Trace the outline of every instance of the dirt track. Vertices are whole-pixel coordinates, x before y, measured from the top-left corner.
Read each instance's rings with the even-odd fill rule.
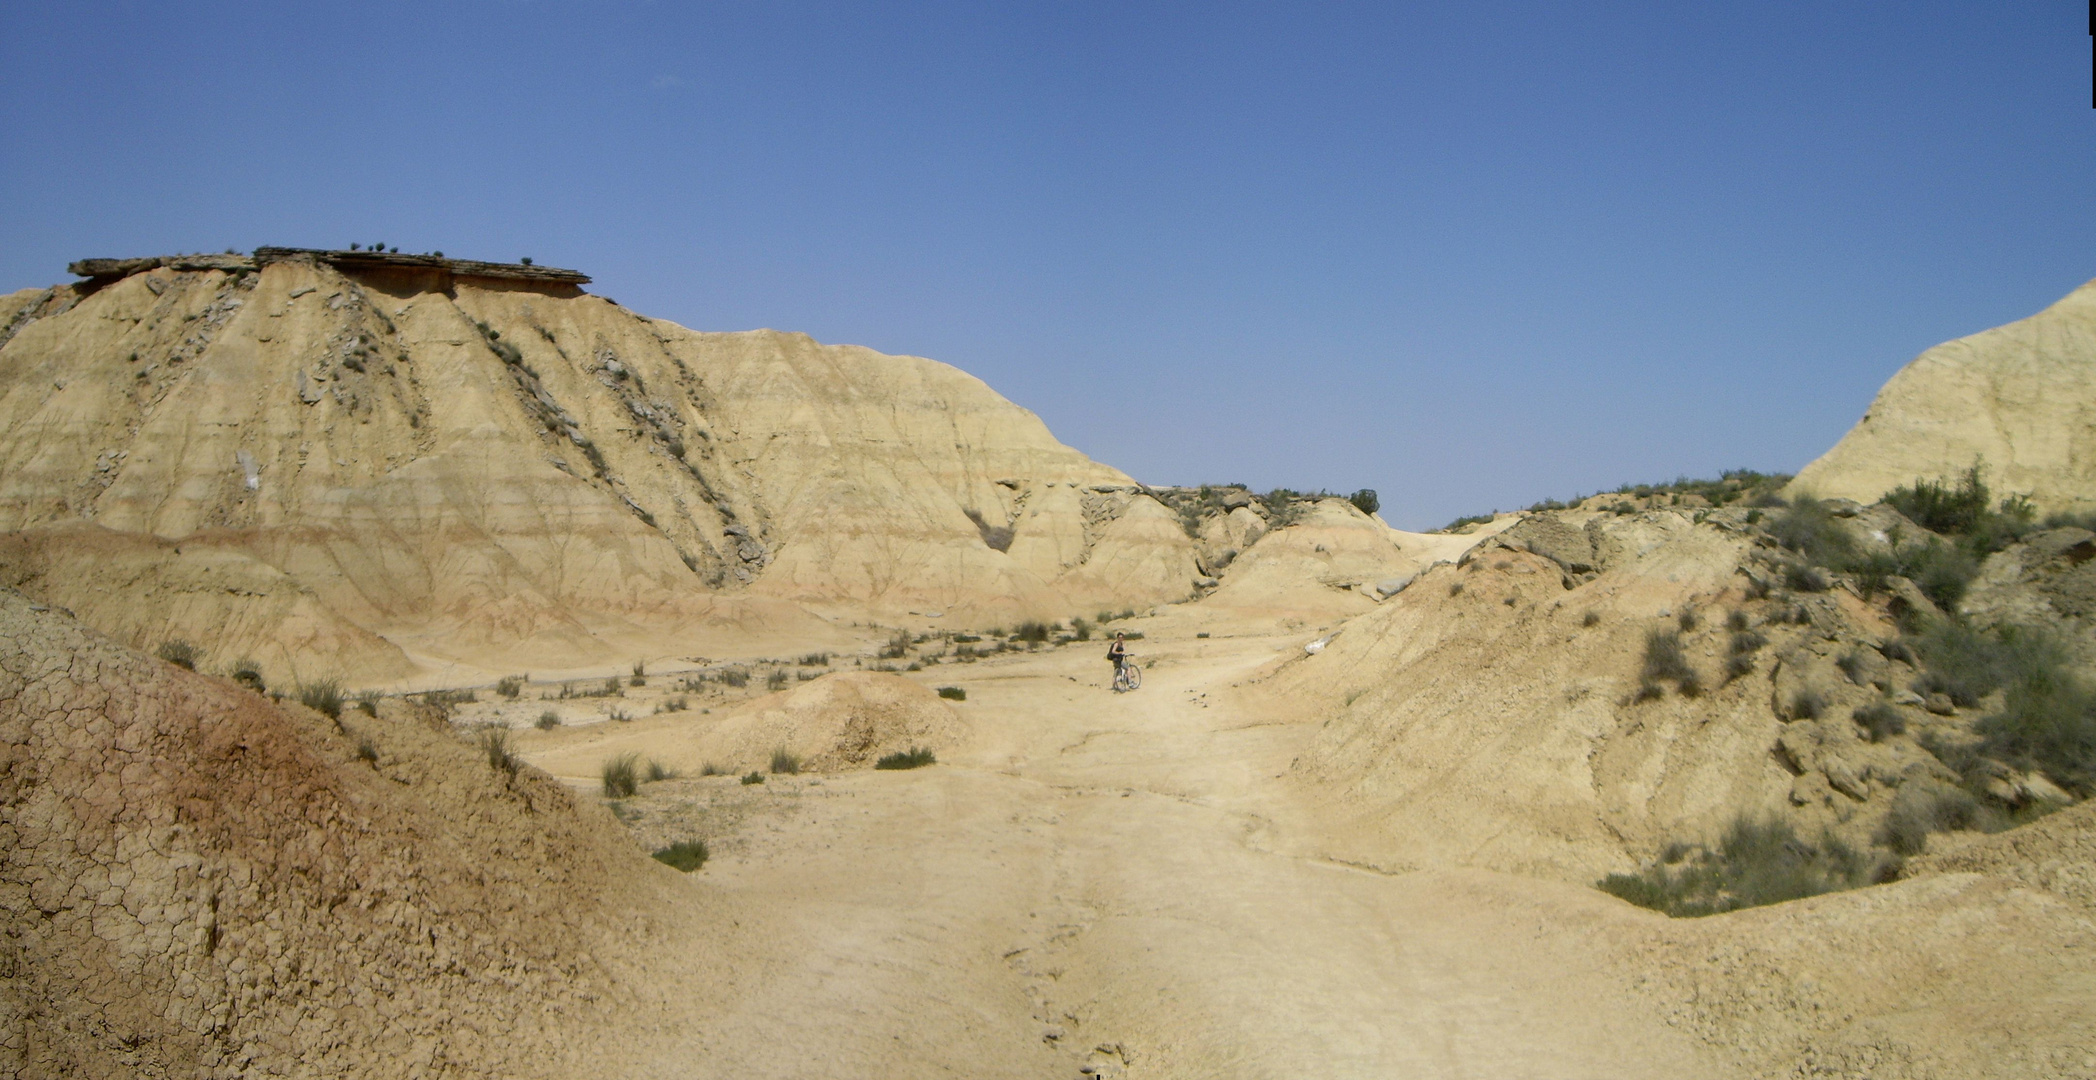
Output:
[[[1589,890],[1468,870],[1392,875],[1324,860],[1282,774],[1310,726],[1278,722],[1232,686],[1301,642],[1298,636],[1148,642],[1149,682],[1136,694],[1111,695],[1096,648],[1073,648],[936,671],[967,688],[972,742],[930,770],[787,778],[748,788],[725,776],[658,783],[637,801],[641,837],[697,827],[718,853],[691,885],[737,931],[738,953],[708,980],[738,988],[704,1013],[665,1071],[703,1059],[707,1076],[1078,1076],[1290,1076],[1544,1077],[1724,1076],[1736,1073],[1640,1002],[1633,985],[1582,940],[1578,924],[1632,918]]]

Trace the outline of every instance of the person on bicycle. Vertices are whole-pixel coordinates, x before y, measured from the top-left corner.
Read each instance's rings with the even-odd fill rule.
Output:
[[[1116,632],[1114,639],[1109,648],[1107,656],[1114,666],[1114,675],[1117,681],[1122,674],[1128,652],[1123,632]]]

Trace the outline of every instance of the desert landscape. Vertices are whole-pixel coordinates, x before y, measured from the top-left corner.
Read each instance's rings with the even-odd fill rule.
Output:
[[[1385,523],[1375,494],[1151,485],[1060,443],[1039,418],[955,366],[778,332],[704,333],[625,309],[561,268],[362,250],[260,248],[248,253],[80,260],[73,282],[0,296],[0,1065],[19,1077],[2096,1077],[2096,419],[2096,281],[2026,319],[1930,349],[1898,372],[1848,435],[1793,477],[1752,472],[1635,486],[1411,532]],[[1142,672],[1139,689],[1117,689],[1105,649],[1119,635]]]

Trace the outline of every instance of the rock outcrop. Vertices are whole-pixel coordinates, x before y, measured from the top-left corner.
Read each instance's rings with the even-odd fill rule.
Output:
[[[334,675],[362,682],[407,680],[441,665],[566,669],[676,653],[747,655],[788,640],[805,647],[836,636],[811,611],[891,618],[933,609],[957,620],[1058,616],[1186,598],[1197,575],[1192,538],[1127,476],[1058,443],[1037,418],[951,366],[769,331],[710,335],[639,316],[579,289],[575,272],[407,255],[264,249],[254,255],[83,262],[89,282],[0,298],[0,573],[139,647],[181,637],[206,648],[213,668],[249,656],[278,679]]]
[[[1890,489],[1922,479],[1952,478],[1979,462],[1997,492],[2027,494],[2043,511],[2096,511],[2096,282],[2090,282],[2035,316],[1928,349],[1885,384],[1862,419],[1833,448],[1798,473],[1789,490],[1872,503]]]

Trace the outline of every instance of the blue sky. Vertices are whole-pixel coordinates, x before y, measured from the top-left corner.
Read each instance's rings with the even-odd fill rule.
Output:
[[[80,256],[360,242],[577,267],[629,308],[705,330],[775,327],[955,363],[1041,415],[1062,439],[1149,482],[1378,489],[1392,523],[1416,527],[1552,496],[1731,467],[1794,471],[1841,436],[1890,373],[1930,344],[2031,314],[2096,274],[2096,130],[2086,5],[2034,0],[2010,4],[1201,4],[874,5],[550,3],[14,5],[0,40],[0,290],[47,285]]]

